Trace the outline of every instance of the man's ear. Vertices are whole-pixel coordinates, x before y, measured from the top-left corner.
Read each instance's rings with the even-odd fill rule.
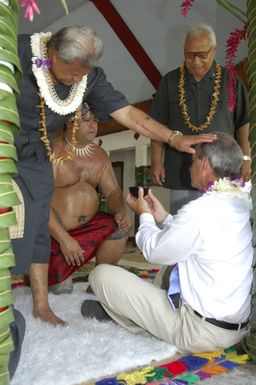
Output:
[[[212,170],[212,168],[208,158],[205,156],[202,160],[201,165],[202,171],[206,172],[207,173]]]
[[[50,54],[48,54],[50,58],[52,63],[55,64],[57,59],[57,51],[53,50],[55,49],[50,48],[49,53]]]

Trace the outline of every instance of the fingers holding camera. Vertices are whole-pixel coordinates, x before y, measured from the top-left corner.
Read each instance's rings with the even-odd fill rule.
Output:
[[[147,200],[149,208],[150,208],[152,215],[153,215],[156,222],[160,223],[165,219],[168,214],[168,213],[165,209],[162,204],[156,197],[153,193],[151,189],[149,189],[147,196],[146,194],[145,200]]]
[[[138,194],[138,198],[133,195],[129,192],[127,196],[127,203],[131,210],[132,210],[138,215],[142,214],[147,212],[153,214],[154,218],[157,223],[160,223],[167,217],[168,213],[160,202],[153,193],[151,189],[149,188],[146,194],[146,196],[143,188],[139,186]]]
[[[144,191],[142,187],[139,187],[138,192],[138,198],[135,197],[129,192],[127,196],[127,204],[130,209],[135,212],[135,214],[139,215],[143,213],[147,212],[151,213],[151,211],[148,203],[144,196]]]

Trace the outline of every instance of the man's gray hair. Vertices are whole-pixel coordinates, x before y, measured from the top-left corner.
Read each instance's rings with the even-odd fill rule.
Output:
[[[211,26],[208,25],[203,23],[201,23],[194,26],[192,26],[188,29],[185,40],[189,37],[196,37],[206,34],[209,36],[209,40],[210,44],[214,47],[216,47],[216,36],[214,31]]]
[[[240,173],[240,169],[243,161],[243,153],[240,147],[236,141],[231,135],[219,132],[216,132],[217,138],[216,140],[210,143],[201,143],[195,147],[197,157],[200,159],[207,157],[211,165],[216,176],[221,178],[226,177],[230,177],[234,178],[239,177]]]
[[[93,30],[88,27],[76,26],[71,26],[60,29],[57,33],[56,32],[48,42],[48,46],[51,47],[58,52],[59,59],[65,63],[71,64],[78,60],[82,66],[87,67],[92,67],[96,66],[103,52],[103,44],[101,40]]]

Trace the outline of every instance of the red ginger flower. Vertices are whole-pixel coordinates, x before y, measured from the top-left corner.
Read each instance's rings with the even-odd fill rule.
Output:
[[[22,8],[27,7],[26,11],[25,12],[24,17],[29,19],[32,23],[34,16],[34,12],[38,14],[40,14],[40,11],[37,5],[37,0],[23,0],[21,4],[21,6]]]
[[[184,17],[186,17],[190,8],[192,7],[194,0],[187,0],[183,1],[180,7],[181,7],[181,11]]]
[[[228,86],[229,104],[229,110],[233,112],[236,102],[236,92],[235,92],[237,72],[234,66],[234,62],[236,55],[237,50],[239,45],[241,41],[245,39],[246,35],[246,28],[245,25],[242,29],[237,29],[231,33],[227,41],[226,46],[227,47],[226,52],[226,65],[228,72],[228,83],[227,88]]]

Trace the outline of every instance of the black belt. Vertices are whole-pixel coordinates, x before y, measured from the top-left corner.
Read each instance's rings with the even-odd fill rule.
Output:
[[[221,328],[227,329],[230,330],[238,330],[240,325],[240,327],[241,329],[247,326],[249,322],[250,321],[245,322],[241,324],[236,324],[223,321],[218,320],[211,318],[204,318],[201,314],[194,310],[194,312],[198,317],[203,318],[208,322],[212,324]]]

